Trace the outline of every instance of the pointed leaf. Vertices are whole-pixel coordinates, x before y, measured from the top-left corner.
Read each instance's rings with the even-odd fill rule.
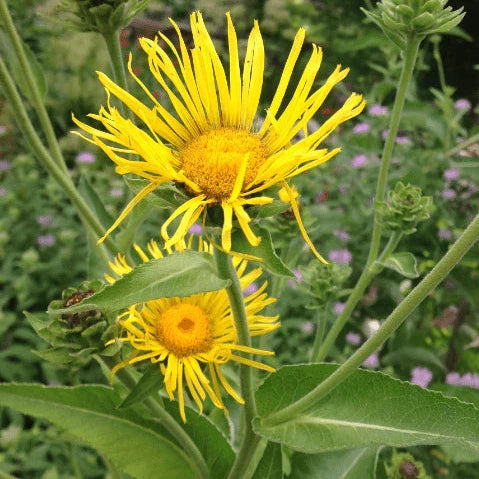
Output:
[[[169,479],[194,479],[195,475],[189,464],[187,457],[176,445],[161,435],[145,420],[129,411],[120,411],[115,407],[120,398],[114,391],[103,386],[47,387],[40,385],[8,384],[0,384],[0,405],[11,407],[23,413],[49,420],[98,450],[112,461],[116,467],[138,479],[158,477],[158,471]]]
[[[62,310],[56,310],[55,313],[69,313],[86,311],[93,308],[108,312],[116,311],[129,306],[158,298],[183,297],[203,292],[215,291],[227,287],[230,281],[218,278],[212,256],[208,254],[191,251],[186,251],[182,253],[177,253],[141,264],[117,281],[72,307]]]
[[[283,477],[282,456],[281,445],[276,443],[269,442],[265,450],[262,458],[257,467],[252,479],[282,479]]]
[[[270,440],[280,442],[298,451],[312,453],[372,446],[387,445],[397,447],[425,444],[459,444],[469,449],[479,451],[479,410],[472,405],[388,376],[379,372],[357,370],[310,410],[285,423],[269,426],[260,420],[287,406],[311,391],[338,367],[330,364],[313,364],[311,365],[285,366],[267,378],[256,394],[259,418],[255,420],[254,427],[258,433]]]
[[[378,455],[381,448],[373,447],[365,448],[317,454],[307,454],[297,453],[293,455],[292,473],[289,479],[314,479],[323,477],[329,479],[374,479],[376,476],[376,470]]]
[[[416,259],[412,253],[406,252],[402,252],[400,253],[395,253],[390,256],[381,264],[387,268],[391,269],[408,278],[416,278],[419,276],[419,272],[417,268],[417,263]]]
[[[120,409],[126,408],[143,401],[152,393],[157,392],[163,385],[164,378],[160,371],[158,364],[151,364],[147,369],[130,393],[122,402],[118,407]]]

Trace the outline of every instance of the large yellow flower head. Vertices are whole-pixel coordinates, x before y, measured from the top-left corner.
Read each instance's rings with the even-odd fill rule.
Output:
[[[228,382],[221,369],[222,365],[230,361],[236,362],[267,371],[274,372],[272,367],[240,356],[242,352],[266,356],[274,353],[238,344],[231,310],[226,290],[220,290],[186,297],[162,298],[149,301],[141,305],[133,305],[119,317],[123,332],[120,341],[130,344],[133,349],[130,355],[112,369],[112,376],[122,367],[149,359],[152,363],[159,363],[164,376],[165,389],[172,401],[177,393],[181,418],[186,421],[184,406],[184,381],[201,414],[203,407],[203,402],[208,396],[216,407],[225,409],[221,396],[220,385],[238,402],[244,404],[243,400]],[[273,303],[275,299],[269,298],[265,292],[267,285],[266,281],[258,290],[245,296],[245,307],[251,336],[263,335],[279,327],[278,316],[271,317],[258,314],[266,306]],[[260,267],[246,273],[247,261],[234,258],[234,263],[243,291],[263,273]],[[121,277],[133,269],[120,254],[111,266],[115,274]],[[149,253],[152,258],[159,258],[163,256],[156,242],[151,241],[148,246]],[[135,244],[135,249],[144,262],[149,261],[149,256]],[[199,249],[212,252],[212,248],[199,239]],[[116,280],[108,275],[107,280],[111,283]]]
[[[231,235],[234,216],[251,245],[256,246],[260,241],[249,225],[251,219],[246,210],[249,205],[263,205],[272,202],[272,198],[263,194],[264,190],[276,185],[285,188],[291,199],[292,208],[304,238],[320,259],[303,226],[296,203],[287,180],[327,161],[339,152],[339,147],[329,151],[318,146],[338,125],[359,114],[365,103],[360,95],[353,93],[338,110],[315,131],[308,135],[307,123],[319,109],[332,88],[346,76],[349,70],[338,66],[321,87],[314,89],[313,85],[322,60],[322,49],[313,44],[311,55],[291,97],[285,102],[285,95],[305,38],[305,29],[300,29],[297,33],[273,98],[262,125],[255,124],[262,87],[265,57],[262,38],[256,21],[249,37],[244,64],[240,67],[236,33],[230,15],[226,14],[229,51],[229,68],[225,70],[199,12],[191,14],[191,26],[194,48],[188,50],[177,24],[171,21],[178,35],[178,48],[165,35],[158,33],[166,47],[159,46],[158,39],[140,38],[140,44],[147,55],[151,72],[168,96],[175,113],[168,111],[133,72],[130,55],[129,72],[151,100],[153,106],[149,107],[118,86],[103,73],[97,73],[107,92],[123,102],[142,122],[142,128],[122,116],[110,103],[96,115],[89,115],[102,123],[106,130],[93,128],[76,119],[75,123],[91,136],[87,140],[98,145],[117,165],[116,171],[121,174],[133,173],[149,180],[149,184],[135,196],[106,234],[110,233],[142,198],[163,183],[172,181],[182,186],[191,198],[175,210],[160,229],[166,247],[171,247],[183,239],[189,228],[209,205],[220,205],[223,211],[222,246],[226,251],[231,251]],[[306,133],[304,138],[292,145],[291,140],[302,130]],[[178,216],[182,219],[172,234],[168,229]]]

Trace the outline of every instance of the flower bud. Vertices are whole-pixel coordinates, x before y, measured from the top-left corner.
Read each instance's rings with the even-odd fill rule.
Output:
[[[416,36],[421,40],[427,35],[446,32],[459,24],[465,14],[462,7],[455,11],[450,7],[446,7],[447,0],[383,0],[377,4],[377,9],[373,11],[362,9],[366,16],[374,22],[379,25],[388,38],[398,45],[401,49],[405,49],[409,37]]]
[[[415,232],[417,224],[425,219],[429,218],[433,208],[432,197],[426,196],[422,196],[421,189],[413,186],[409,184],[405,185],[401,182],[398,182],[393,190],[388,191],[387,202],[376,202],[376,208],[379,220],[388,231],[398,231],[408,235]]]
[[[418,461],[410,453],[399,453],[394,449],[390,462],[385,464],[386,473],[388,479],[430,479],[430,476],[426,472],[422,462]]]

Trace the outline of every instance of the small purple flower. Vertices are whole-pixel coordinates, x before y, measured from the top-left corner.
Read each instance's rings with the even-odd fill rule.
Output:
[[[372,353],[361,365],[367,368],[375,368],[379,366],[379,361],[378,354],[376,353]]]
[[[459,178],[460,174],[459,170],[452,168],[448,169],[446,169],[443,174],[444,178],[447,180],[454,180]]]
[[[455,108],[459,110],[469,110],[471,107],[471,103],[469,100],[465,99],[458,99],[455,103]]]
[[[395,140],[395,141],[397,144],[406,145],[411,143],[411,141],[408,136],[404,136],[406,135],[402,136],[397,136]]]
[[[456,197],[456,193],[453,189],[447,188],[441,192],[443,198],[447,200],[453,199]]]
[[[388,108],[379,104],[374,104],[368,109],[368,113],[373,116],[384,116],[388,114]]]
[[[345,338],[348,343],[355,346],[359,345],[361,342],[361,336],[357,333],[351,332],[351,331],[346,334]]]
[[[258,287],[256,283],[254,282],[253,282],[245,288],[243,292],[244,295],[246,296],[250,295],[254,293],[258,290]]]
[[[51,223],[53,219],[52,215],[41,215],[36,218],[38,224],[41,225],[45,226],[51,224]]]
[[[294,272],[293,270],[296,279],[294,280],[290,279],[289,281],[288,279],[288,285],[291,287],[295,285],[295,281],[297,283],[302,283],[302,275],[299,269],[294,269]]]
[[[308,320],[302,322],[300,327],[301,331],[305,334],[311,334],[314,330],[314,325],[312,321]]]
[[[381,135],[382,139],[387,139],[387,138],[389,134],[389,129],[386,129],[382,131]]]
[[[1,187],[0,190],[0,197],[5,197],[7,194],[7,190],[5,188]]]
[[[361,168],[367,163],[367,159],[366,155],[363,154],[359,154],[359,155],[354,156],[351,162],[351,167],[357,169]]]
[[[334,236],[335,236],[342,241],[346,242],[349,241],[350,237],[350,236],[346,231],[342,230],[333,230],[333,232]]]
[[[340,264],[345,264],[349,263],[352,259],[352,255],[350,251],[347,249],[339,249],[337,250],[332,250],[330,251],[328,256],[330,260],[336,262]]]
[[[341,185],[338,187],[338,191],[342,194],[345,194],[348,190],[348,186]]]
[[[362,134],[367,133],[370,129],[371,128],[369,124],[365,122],[361,122],[361,123],[356,124],[352,130],[354,134]]]
[[[37,237],[37,242],[40,246],[47,247],[53,246],[55,244],[56,240],[55,236],[51,235],[52,234],[49,234],[45,235],[41,235]]]
[[[95,162],[95,156],[93,153],[86,151],[82,152],[80,152],[76,157],[76,161],[79,163],[83,163],[90,164]]]
[[[124,192],[122,188],[112,188],[110,191],[110,196],[113,197],[120,197],[124,195]]]
[[[431,381],[433,376],[431,371],[427,368],[423,367],[415,367],[411,372],[411,378],[410,382],[417,385],[421,386],[423,388],[427,388]]]
[[[0,126],[0,136],[6,133],[7,130],[5,126],[1,125]]]
[[[336,302],[333,308],[333,311],[338,315],[342,313],[345,307],[345,303],[341,302]]]
[[[440,228],[438,233],[438,237],[441,239],[446,240],[450,240],[452,237],[452,231],[448,229],[442,228]]]
[[[201,225],[195,223],[189,228],[188,232],[191,234],[201,235],[203,231],[203,229]]]
[[[454,385],[458,385],[460,384],[461,378],[460,374],[457,372],[451,372],[447,374],[445,381],[447,384]]]
[[[6,160],[0,160],[0,171],[4,171],[5,172],[10,170],[11,169],[11,165],[10,161]]]

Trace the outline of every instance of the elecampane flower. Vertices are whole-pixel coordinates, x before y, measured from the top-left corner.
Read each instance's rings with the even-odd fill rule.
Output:
[[[247,206],[264,205],[274,200],[263,191],[275,185],[285,188],[290,198],[293,211],[303,236],[316,255],[322,260],[304,229],[288,180],[327,161],[341,150],[318,148],[324,139],[340,124],[359,114],[365,105],[361,95],[353,93],[338,110],[315,131],[308,134],[307,125],[334,86],[345,78],[349,70],[338,66],[320,88],[312,88],[322,60],[322,49],[314,45],[309,59],[291,97],[285,100],[291,77],[304,43],[305,29],[300,29],[297,33],[272,100],[261,125],[255,123],[262,87],[265,57],[262,39],[257,21],[249,35],[243,69],[240,65],[236,33],[230,15],[226,14],[229,52],[229,68],[224,68],[199,12],[194,12],[190,18],[194,47],[189,50],[176,23],[172,22],[178,37],[178,48],[164,34],[158,33],[165,46],[161,46],[158,39],[141,38],[139,43],[148,57],[150,71],[168,96],[175,113],[170,113],[155,97],[133,71],[131,54],[128,65],[130,74],[148,96],[154,106],[149,107],[121,88],[103,73],[97,73],[108,94],[116,96],[143,122],[143,129],[122,116],[109,102],[91,117],[100,122],[106,130],[94,128],[74,118],[75,123],[91,136],[87,140],[98,145],[117,164],[116,171],[121,174],[134,173],[151,182],[134,197],[107,232],[105,237],[119,224],[139,201],[161,184],[172,181],[182,186],[191,198],[175,210],[162,226],[161,233],[167,248],[181,242],[189,228],[209,205],[220,205],[224,214],[222,230],[222,248],[231,251],[231,233],[235,217],[250,244],[257,246],[261,239],[251,229]],[[294,144],[290,143],[300,131],[304,131],[305,137]],[[181,220],[172,234],[169,229],[173,221],[181,216]]]
[[[239,403],[244,404],[243,400],[230,384],[222,371],[221,366],[230,361],[243,364],[274,373],[273,367],[243,357],[236,353],[241,352],[267,356],[275,353],[238,344],[232,315],[226,290],[221,290],[180,298],[159,298],[140,305],[133,305],[119,317],[123,332],[120,341],[130,344],[134,351],[112,369],[112,376],[121,368],[140,361],[149,360],[153,363],[159,363],[164,377],[165,388],[171,400],[177,395],[181,417],[186,422],[184,407],[184,381],[201,414],[203,407],[203,402],[207,395],[216,407],[226,409],[221,397],[220,386]],[[246,273],[247,261],[233,258],[243,292],[249,328],[251,336],[263,335],[279,327],[278,317],[263,316],[259,314],[262,309],[276,300],[265,294],[267,282],[249,294],[245,291],[263,273],[260,267]],[[120,254],[110,266],[115,274],[121,277],[133,269]],[[151,241],[148,246],[149,253],[152,258],[159,258],[163,256],[156,242]],[[135,244],[135,249],[145,263],[151,258]],[[199,238],[199,249],[213,251]],[[111,284],[116,280],[107,274],[107,279]]]

